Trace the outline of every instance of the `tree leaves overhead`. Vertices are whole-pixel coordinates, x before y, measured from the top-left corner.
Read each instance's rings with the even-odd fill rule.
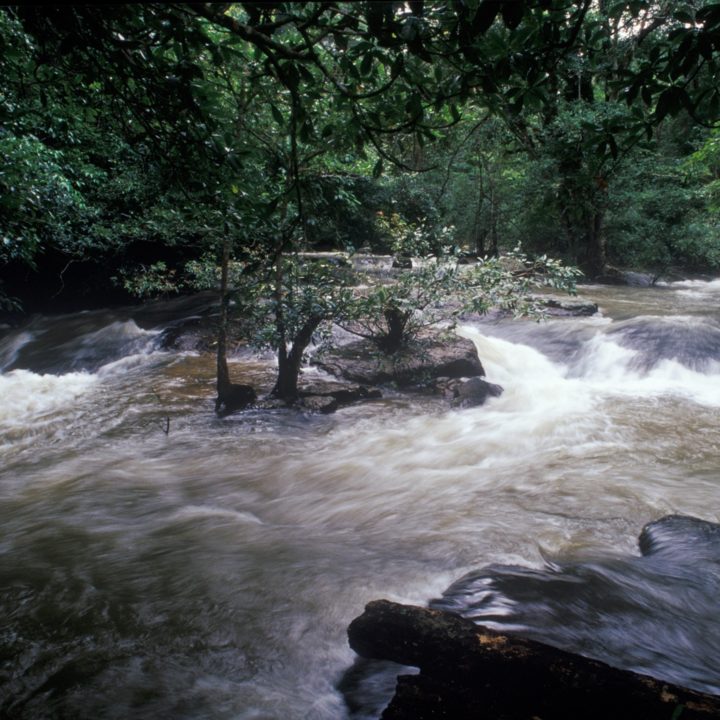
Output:
[[[69,188],[63,207],[70,227],[84,227],[93,213],[83,209],[83,187],[100,195],[101,177],[115,177],[123,155],[131,155],[134,195],[177,193],[192,207],[220,207],[211,234],[217,235],[221,216],[240,211],[265,230],[253,234],[270,244],[288,228],[289,244],[308,231],[299,218],[303,201],[311,201],[310,179],[329,169],[340,174],[359,168],[368,176],[386,176],[397,170],[426,172],[433,168],[432,145],[469,116],[498,117],[518,148],[532,158],[552,156],[561,198],[593,211],[601,204],[609,176],[633,148],[648,141],[656,127],[687,114],[700,124],[714,125],[720,117],[720,2],[622,0],[459,0],[452,2],[194,3],[46,6],[30,5],[4,6],[1,57],[3,76],[2,136],[20,168],[25,157],[40,158],[38,175],[26,174],[27,199],[37,185]],[[109,215],[114,204],[133,218],[133,238],[140,234],[130,190],[120,199],[102,199],[98,216]],[[30,202],[21,226],[40,228]],[[51,169],[72,157],[73,172],[54,174]],[[141,179],[155,176],[163,190],[151,189]],[[43,243],[27,244],[29,258]],[[112,147],[102,148],[103,137],[113,137]]]
[[[412,131],[413,124],[430,129],[435,121],[426,114],[430,98],[438,109],[444,102],[477,102],[502,112],[518,113],[553,106],[560,81],[581,56],[591,81],[596,68],[612,63],[616,90],[631,105],[639,98],[654,111],[643,122],[655,123],[683,108],[710,123],[718,103],[715,64],[720,42],[720,3],[709,3],[697,9],[692,2],[677,2],[671,14],[663,13],[650,2],[605,2],[601,17],[591,0],[483,0],[474,2],[397,4],[390,2],[338,3],[243,3],[237,6],[208,4],[129,6],[75,6],[71,9],[29,6],[14,10],[45,51],[71,65],[77,73],[100,78],[131,109],[143,104],[152,106],[152,120],[136,111],[135,124],[160,135],[163,117],[177,124],[186,117],[185,136],[199,138],[217,118],[217,103],[203,81],[208,61],[221,71],[250,54],[301,102],[321,87],[359,106],[360,125],[349,125],[356,142],[367,143],[379,132],[378,123],[361,121],[372,111],[384,130]],[[234,58],[229,50],[235,41],[244,49]]]

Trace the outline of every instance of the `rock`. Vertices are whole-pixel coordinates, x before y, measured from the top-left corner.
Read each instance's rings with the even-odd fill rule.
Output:
[[[376,388],[369,388],[362,386],[355,388],[350,388],[334,391],[330,395],[341,405],[347,405],[361,400],[370,399],[378,399],[382,398],[382,394],[380,390]]]
[[[341,407],[365,400],[382,398],[382,392],[376,388],[369,388],[364,386],[350,387],[337,383],[318,382],[304,387],[300,392],[300,406],[316,412],[331,413]]]
[[[547,314],[554,317],[575,317],[592,316],[596,314],[599,309],[597,304],[593,302],[577,298],[571,299],[550,297],[541,299],[545,306]]]
[[[469,408],[483,405],[490,397],[499,397],[504,391],[500,385],[490,383],[480,377],[473,377],[466,380],[454,381],[450,380],[443,389],[443,394],[451,399],[451,403],[453,407],[464,408]]]
[[[317,252],[304,252],[298,253],[298,257],[310,262],[318,262],[337,267],[348,268],[352,265],[348,257],[347,253],[331,251],[324,252],[321,251]]]
[[[208,328],[211,324],[207,318],[196,316],[176,322],[164,329],[159,339],[158,344],[160,349],[185,352],[200,351],[207,351],[210,347],[213,340]]]
[[[367,604],[364,613],[350,624],[348,631],[350,645],[361,657],[392,661],[421,668],[418,675],[400,675],[393,699],[382,714],[382,720],[408,720],[501,718],[505,720],[528,720],[533,717],[548,720],[591,720],[657,718],[700,720],[720,717],[720,698],[696,692],[527,639],[506,635],[450,613],[381,600]]]
[[[252,386],[240,384],[231,384],[228,388],[224,389],[222,393],[218,395],[215,405],[216,412],[220,415],[226,415],[239,410],[244,409],[255,402],[257,398],[257,394],[255,390]]]
[[[264,397],[264,398],[255,403],[255,407],[261,410],[283,410],[288,408],[288,402],[280,398],[268,397]]]
[[[393,259],[392,266],[393,269],[412,269],[413,265],[412,258],[407,256],[398,256]]]
[[[339,405],[337,400],[333,396],[311,395],[302,397],[299,401],[299,406],[314,412],[318,412],[328,414],[335,412],[338,408]]]
[[[474,345],[470,340],[453,335],[432,334],[421,338],[407,350],[391,355],[381,354],[374,344],[367,340],[356,341],[333,349],[310,361],[331,375],[368,386],[374,386],[393,383],[399,387],[427,386],[434,378],[443,377],[456,378],[481,376],[485,374]]]

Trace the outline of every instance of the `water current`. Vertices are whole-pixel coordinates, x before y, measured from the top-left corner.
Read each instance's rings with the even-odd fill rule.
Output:
[[[549,642],[705,690],[720,692],[720,626],[716,623],[720,548],[713,532],[701,543],[694,524],[669,537],[672,551],[640,554],[637,537],[645,524],[672,513],[720,522],[720,282],[689,281],[648,289],[587,286],[582,293],[602,308],[597,316],[533,322],[478,320],[459,329],[477,345],[489,379],[506,389],[482,408],[451,411],[440,398],[387,394],[383,400],[343,409],[333,416],[251,411],[216,419],[212,357],[196,353],[162,351],[159,340],[168,324],[197,310],[188,303],[34,319],[0,338],[0,714],[6,718],[276,720],[343,720],[351,716],[337,684],[355,657],[346,644],[345,628],[369,600],[382,597],[421,605],[430,601]],[[271,382],[266,360],[240,354],[231,366],[236,381]],[[372,717],[372,702],[352,717]]]

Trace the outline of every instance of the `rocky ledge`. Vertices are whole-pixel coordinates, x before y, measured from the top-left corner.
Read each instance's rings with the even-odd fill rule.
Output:
[[[489,718],[508,720],[589,720],[663,718],[670,720],[708,720],[720,717],[720,699],[554,648],[545,644],[500,633],[448,612],[378,600],[368,604],[363,614],[352,622],[348,630],[350,646],[362,657],[390,661],[420,668],[419,675],[399,675],[394,697],[381,715],[381,720],[427,720],[443,718],[458,720]]]
[[[442,395],[454,408],[466,408],[480,406],[490,398],[502,395],[503,387],[484,380],[485,372],[473,343],[469,340],[447,332],[435,333],[428,332],[406,349],[392,355],[383,354],[368,340],[355,341],[326,351],[312,360],[312,364],[343,382],[360,383],[360,388],[371,388],[373,393],[366,396],[371,398],[379,395],[378,386],[391,386],[402,391],[424,391]],[[321,407],[327,402],[318,398],[313,403],[319,402]]]
[[[381,353],[373,343],[367,340],[356,341],[331,349],[312,359],[312,364],[337,378],[369,386],[390,385],[403,389],[421,389],[434,388],[438,378],[458,379],[484,376],[485,372],[477,354],[474,344],[469,340],[450,333],[427,333],[402,351],[389,355]]]

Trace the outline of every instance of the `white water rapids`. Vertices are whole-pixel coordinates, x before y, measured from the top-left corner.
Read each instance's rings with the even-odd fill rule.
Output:
[[[220,420],[213,415],[213,358],[158,350],[162,320],[143,323],[110,312],[38,319],[0,339],[0,659],[0,716],[9,718],[341,720],[350,716],[337,684],[354,657],[346,643],[345,628],[369,600],[382,597],[424,605],[465,574],[493,563],[541,569],[545,562],[582,562],[584,557],[638,556],[637,537],[644,524],[672,512],[720,522],[718,458],[720,450],[720,282],[690,281],[652,290],[588,287],[583,293],[601,304],[601,316],[464,325],[460,331],[475,342],[489,380],[506,388],[502,396],[477,409],[450,410],[440,398],[393,395],[327,416],[251,411]],[[269,381],[265,366],[243,358],[232,365],[236,381]],[[692,684],[701,648],[677,647],[679,677]],[[648,621],[654,635],[666,632],[665,617],[652,627],[652,594],[646,592]],[[690,625],[709,608],[687,607],[682,620]],[[624,664],[622,643],[615,643],[616,662]],[[720,647],[720,629],[710,640]]]

